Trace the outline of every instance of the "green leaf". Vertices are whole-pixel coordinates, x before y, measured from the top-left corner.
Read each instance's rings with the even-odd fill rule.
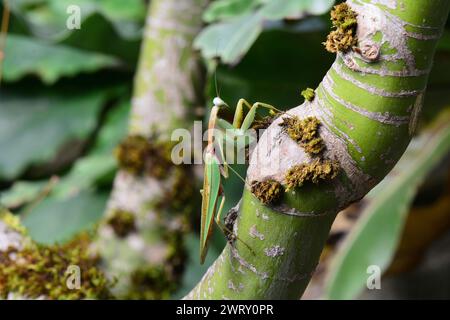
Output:
[[[146,12],[146,5],[144,1],[138,0],[98,0],[94,1],[90,0],[42,0],[38,1],[22,0],[16,0],[11,2],[11,7],[14,13],[25,21],[29,26],[30,31],[35,35],[39,37],[61,41],[72,33],[78,32],[79,30],[69,30],[66,25],[67,20],[70,16],[67,12],[68,7],[74,5],[80,8],[82,24],[87,19],[94,15],[99,14],[108,20],[122,37],[130,39],[139,37],[143,21],[144,21]]]
[[[55,189],[53,193],[54,197],[63,198],[76,194],[89,189],[95,186],[96,182],[107,176],[112,176],[117,168],[117,165],[115,159],[112,154],[108,154],[104,155],[92,155],[79,159],[75,164],[67,176],[65,176]]]
[[[94,145],[90,153],[90,154],[97,155],[112,154],[113,149],[117,146],[122,139],[126,136],[128,128],[128,119],[131,107],[130,103],[131,99],[127,96],[126,96],[123,101],[116,107],[111,111],[107,115],[104,123],[99,132]]]
[[[419,138],[412,142],[411,146],[386,182],[374,190],[375,194],[368,206],[363,212],[361,218],[346,239],[336,257],[330,265],[331,272],[326,282],[325,297],[331,299],[352,299],[357,297],[364,287],[368,277],[367,268],[372,265],[377,265],[383,272],[387,268],[392,259],[401,236],[408,210],[420,185],[430,172],[450,151],[450,111],[445,111],[434,126]]]
[[[140,50],[141,37],[123,38],[119,34],[113,24],[112,24],[100,14],[96,13],[91,15],[82,21],[81,29],[67,34],[60,39],[57,39],[58,43],[78,48],[83,50],[99,52],[109,56],[114,56],[120,58],[123,62],[127,63],[127,71],[133,72]]]
[[[204,21],[210,23],[215,21],[231,19],[248,13],[258,5],[264,2],[264,0],[219,0],[211,3],[209,7],[205,11],[203,17]]]
[[[215,24],[205,28],[196,39],[194,43],[194,47],[201,50],[205,58],[212,58],[216,56],[220,56],[223,63],[230,64],[236,64],[245,53],[247,52],[263,30],[262,20],[260,15],[256,14],[248,14],[238,18],[237,18],[229,22]]]
[[[94,92],[86,91],[82,93],[74,91],[60,90],[57,94],[50,92],[26,93],[18,93],[11,91],[1,91],[0,96],[0,150],[4,150],[0,154],[0,179],[11,180],[19,175],[32,164],[41,164],[52,160],[64,146],[66,155],[72,150],[75,144],[68,145],[69,142],[79,142],[88,138],[96,127],[98,117],[106,100],[110,98],[113,89],[99,89]]]
[[[98,0],[94,1],[88,0],[15,0],[10,3],[13,10],[14,19],[11,25],[11,31],[31,35],[49,41],[76,47],[83,50],[100,52],[106,55],[118,57],[129,65],[129,69],[132,70],[138,58],[140,43],[146,12],[146,3],[141,0],[132,0],[128,1],[118,0]],[[80,29],[69,30],[66,25],[69,15],[66,11],[69,5],[78,5],[81,10],[81,24]]]
[[[116,67],[120,64],[116,59],[102,54],[84,51],[66,46],[49,44],[41,40],[10,34],[8,38],[5,54],[6,58],[4,64],[4,80],[9,82],[16,81],[28,75],[37,75],[45,84],[52,84],[62,77],[72,77],[80,73],[93,72],[107,68]]]
[[[195,41],[194,46],[202,51],[203,56],[208,59],[217,56],[221,58],[223,63],[228,64],[237,64],[254,43],[264,29],[265,22],[281,20],[287,18],[294,18],[298,19],[310,14],[318,15],[324,13],[329,10],[334,1],[330,0],[310,0],[306,1],[292,0],[272,0],[266,1],[260,6],[257,5],[263,1],[251,1],[238,4],[234,1],[228,1],[213,2],[206,14],[206,19],[210,21],[221,20],[220,22],[207,26],[198,36]],[[242,7],[244,11],[239,11]]]
[[[0,201],[1,205],[11,209],[17,208],[36,199],[46,185],[46,181],[31,182],[25,181],[19,181],[14,183],[12,187],[6,191],[1,193],[0,197]]]
[[[104,210],[107,198],[107,194],[100,194],[88,192],[83,192],[72,197],[63,199],[47,198],[41,202],[29,212],[22,216],[22,221],[32,239],[40,243],[48,244],[61,243],[71,239],[75,235],[92,227],[98,222],[102,215]]]
[[[67,174],[52,182],[47,180],[39,181],[21,181],[15,182],[11,188],[0,194],[0,201],[2,205],[10,209],[18,208],[37,200],[47,188],[49,193],[48,197],[61,199],[72,197],[78,193],[88,191],[96,187],[99,181],[103,182],[105,177],[113,177],[116,170],[117,166],[113,153],[114,148],[126,134],[127,128],[127,118],[130,108],[130,103],[128,101],[113,109],[107,116],[104,124],[100,130],[93,147],[87,155],[77,160],[71,169]]]
[[[272,20],[280,20],[285,18],[294,19],[300,19],[308,15],[320,15],[328,11],[335,2],[334,0],[289,0],[277,0],[268,2],[261,10],[261,14],[267,19]]]
[[[68,174],[62,178],[60,182],[53,191],[52,196],[57,197],[66,197],[92,188],[100,181],[107,177],[112,177],[117,168],[117,164],[113,154],[113,150],[119,143],[126,134],[127,130],[127,121],[130,108],[130,102],[123,103],[109,114],[104,125],[101,129],[99,133],[94,146],[88,155],[77,160]]]

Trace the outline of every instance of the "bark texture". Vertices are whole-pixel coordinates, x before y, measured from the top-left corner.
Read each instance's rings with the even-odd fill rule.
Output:
[[[150,5],[136,78],[130,120],[130,136],[146,140],[145,151],[149,145],[154,152],[145,161],[159,162],[158,174],[149,171],[135,172],[123,169],[117,174],[105,217],[99,229],[95,250],[102,256],[104,270],[118,281],[113,291],[118,297],[129,298],[165,298],[175,284],[184,262],[184,250],[182,244],[182,236],[186,232],[187,216],[192,208],[183,202],[194,189],[189,168],[176,167],[160,157],[166,157],[172,131],[177,128],[190,128],[195,108],[201,105],[197,88],[202,88],[202,72],[197,55],[193,52],[192,43],[202,24],[201,14],[208,0],[153,0]],[[130,150],[124,149],[124,156],[135,151],[132,146]],[[156,163],[143,165],[148,168]]]
[[[320,120],[319,134],[325,145],[321,160],[337,162],[341,171],[335,180],[307,183],[291,192],[285,193],[280,204],[273,206],[265,206],[246,188],[240,205],[238,218],[234,226],[234,233],[254,250],[254,254],[238,241],[227,246],[199,283],[185,299],[297,299],[302,295],[316,266],[333,221],[339,211],[361,198],[386,176],[402,155],[414,134],[420,113],[437,42],[441,35],[450,7],[450,2],[446,0],[350,0],[346,2],[357,14],[357,47],[345,52],[339,52],[334,63],[315,92],[315,99],[289,111],[290,116],[297,116],[301,119],[315,117]],[[254,181],[276,180],[282,184],[286,183],[286,173],[295,166],[313,163],[317,159],[289,137],[280,125],[286,115],[282,115],[265,132],[252,155],[247,175],[248,186]]]

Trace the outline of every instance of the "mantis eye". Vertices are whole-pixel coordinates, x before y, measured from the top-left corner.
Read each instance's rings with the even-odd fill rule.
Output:
[[[221,107],[226,107],[228,106],[221,98],[217,97],[216,96],[213,100],[213,102],[214,106]]]

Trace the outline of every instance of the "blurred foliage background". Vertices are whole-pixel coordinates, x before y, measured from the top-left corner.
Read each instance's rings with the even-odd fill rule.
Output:
[[[117,167],[113,154],[114,148],[126,134],[132,87],[146,12],[147,0],[15,0],[10,2],[12,12],[10,28],[6,45],[2,84],[0,88],[0,188],[2,205],[20,215],[34,241],[47,244],[67,241],[81,231],[94,227],[102,216]],[[364,297],[426,297],[435,294],[439,297],[450,297],[450,259],[433,246],[438,238],[449,243],[450,213],[450,76],[450,22],[440,43],[431,77],[419,133],[407,153],[391,175],[360,203],[342,213],[336,222],[316,276],[306,297],[354,298],[359,297],[367,277],[365,266],[378,263],[394,283],[378,293],[366,293]],[[316,87],[335,57],[325,51],[322,44],[330,27],[328,13],[335,1],[329,0],[220,0],[213,2],[204,14],[205,27],[194,44],[210,69],[205,95],[209,101],[216,93],[211,58],[219,56],[221,61],[217,68],[217,82],[222,98],[232,106],[242,97],[250,101],[263,101],[287,110],[302,103],[300,92],[307,87]],[[205,266],[201,267],[198,262],[197,236],[195,230],[185,238],[190,255],[182,286],[175,297],[179,297],[191,289],[221,250],[225,242],[221,234],[217,235]],[[433,283],[441,288],[438,292],[431,290],[429,281],[424,289],[404,289],[405,284],[415,280],[412,270],[421,269],[421,257],[437,250],[438,260],[429,268],[440,267],[441,272],[428,271],[437,279]],[[82,8],[81,30],[65,29],[67,7],[73,3]],[[237,177],[226,181],[227,208],[234,206],[241,196],[242,184]],[[239,167],[238,171],[245,174],[245,168]]]

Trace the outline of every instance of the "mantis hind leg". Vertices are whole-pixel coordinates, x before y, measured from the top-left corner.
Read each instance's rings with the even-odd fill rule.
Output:
[[[232,245],[232,238],[230,238],[230,234],[234,237],[247,247],[252,254],[255,255],[255,253],[247,243],[246,243],[236,235],[227,226],[222,223],[221,218],[222,213],[225,202],[225,196],[222,196],[222,198],[215,219],[215,221],[218,226],[224,234],[226,237],[228,242]]]

